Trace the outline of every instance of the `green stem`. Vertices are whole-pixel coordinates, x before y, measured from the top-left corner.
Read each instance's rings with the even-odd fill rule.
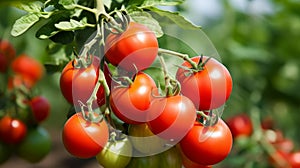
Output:
[[[274,160],[276,165],[280,167],[285,167],[287,163],[286,162],[281,156],[276,154],[276,150],[272,144],[266,139],[263,133],[260,122],[260,113],[258,109],[256,108],[255,108],[251,110],[250,115],[251,120],[253,125],[253,129],[254,131],[252,137],[256,141],[260,144],[265,152]]]
[[[162,68],[164,75],[166,90],[166,96],[169,97],[167,96],[172,96],[173,94],[173,88],[171,84],[171,79],[168,73],[167,67],[163,57],[159,54],[159,58]]]
[[[185,54],[169,50],[165,49],[159,48],[158,52],[161,54],[165,54],[178,57],[181,58],[189,63],[191,64],[189,65],[191,65],[193,69],[197,70],[198,68],[197,62],[196,64],[193,60],[190,59],[188,54]]]

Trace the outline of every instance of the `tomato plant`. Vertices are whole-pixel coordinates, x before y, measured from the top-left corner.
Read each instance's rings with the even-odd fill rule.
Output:
[[[0,68],[0,72],[5,73],[6,73],[12,60],[15,58],[16,54],[15,48],[13,46],[9,41],[0,39],[0,66],[1,64]]]
[[[33,98],[32,98],[29,103],[31,108],[32,113],[35,120],[35,121],[40,122],[44,121],[49,115],[50,111],[50,104],[47,98],[46,98],[42,96],[37,96]]]
[[[27,131],[27,127],[24,122],[18,119],[15,119],[9,116],[4,116],[0,121],[0,140],[8,144],[15,144],[19,143],[25,138]]]
[[[128,71],[136,72],[147,68],[153,63],[157,55],[158,51],[158,42],[154,32],[149,29],[145,26],[141,24],[134,22],[130,22],[126,30],[120,34],[113,33],[109,34],[106,40],[105,49],[105,56],[112,65],[118,66]]]
[[[116,116],[126,123],[133,124],[139,124],[147,121],[147,116],[151,103],[152,97],[151,95],[154,88],[156,88],[156,85],[154,81],[150,76],[145,73],[139,72],[134,78],[132,83],[127,87],[117,87],[113,89],[110,98],[110,102],[112,110]]]
[[[14,73],[19,75],[32,81],[34,84],[43,77],[44,73],[44,68],[42,64],[40,62],[33,58],[25,54],[23,54],[19,56],[12,61],[11,67]]]
[[[244,114],[240,114],[232,117],[226,120],[226,122],[230,129],[234,138],[238,137],[239,136],[249,136],[251,135],[253,131],[253,127],[252,122],[248,115]]]
[[[49,153],[51,150],[52,145],[51,138],[49,134],[46,129],[40,126],[39,127],[30,129],[27,135],[23,141],[18,145],[17,146],[17,150],[16,152],[18,156],[31,163],[36,163],[40,161],[46,157]]]
[[[109,134],[108,129],[108,127],[105,121],[102,121],[98,123],[94,123],[85,119],[82,113],[76,113],[68,119],[64,126],[62,133],[62,137],[63,143],[67,151],[71,154],[79,158],[90,158],[96,156],[104,147],[108,141]]]
[[[210,128],[208,127],[204,127],[201,123],[195,122],[194,126],[180,142],[180,146],[183,153],[192,161],[202,165],[213,165],[220,162],[226,158],[229,153],[230,153],[233,141],[231,131],[223,120],[219,117],[218,123]],[[206,136],[206,138],[200,138]],[[201,157],[198,155],[201,154]]]
[[[192,100],[198,110],[206,110],[213,109],[217,108],[221,106],[226,102],[230,95],[232,90],[232,79],[230,74],[226,67],[215,59],[214,58],[210,58],[206,56],[198,56],[192,58],[192,61],[202,66],[202,69],[197,72],[194,72],[185,68],[192,68],[191,64],[187,62],[182,63],[182,68],[179,68],[176,74],[176,79],[180,82],[181,86],[181,90],[182,94],[186,96]],[[196,88],[194,89],[190,88]]]
[[[85,68],[86,67],[78,67],[80,68],[75,67],[75,64],[77,64],[76,60],[72,60],[66,65],[62,71],[60,79],[60,88],[63,95],[69,103],[79,106],[81,104],[78,102],[86,103],[86,102],[90,97],[97,82],[99,74],[99,71],[100,61],[98,57],[94,56],[91,64]],[[98,89],[97,96],[97,101],[94,101],[93,104],[94,107],[100,106],[104,104],[104,90],[102,86]]]
[[[125,137],[121,139],[112,140],[108,142],[104,148],[100,153],[96,155],[96,158],[99,164],[106,168],[124,168],[127,166],[131,159],[132,153],[132,146],[130,140],[126,137]]]
[[[180,95],[177,95],[164,98],[157,98],[153,100],[149,114],[149,118],[152,119],[147,123],[151,131],[156,135],[162,138],[168,140],[175,141],[181,140],[192,127],[194,122],[196,118],[196,111],[194,106],[191,100],[184,96]]]
[[[166,148],[167,141],[163,139],[152,133],[149,127],[146,123],[142,123],[144,124],[132,125],[130,125],[128,129],[128,134],[133,146],[135,149],[136,150],[144,154],[149,154],[147,155],[155,154],[159,153],[165,150]]]

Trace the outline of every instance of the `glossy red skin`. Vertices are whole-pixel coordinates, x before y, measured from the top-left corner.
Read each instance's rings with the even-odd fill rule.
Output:
[[[150,121],[147,123],[151,131],[158,136],[166,140],[169,140],[173,142],[177,142],[181,140],[193,126],[194,122],[196,118],[196,110],[192,102],[186,97],[182,95],[175,95],[177,96],[172,96],[164,98],[157,98],[152,101],[151,110],[150,108],[149,117]]]
[[[76,113],[68,119],[64,126],[62,134],[62,137],[63,143],[67,151],[74,156],[80,158],[90,158],[96,156],[104,147],[108,141],[109,135],[108,127],[105,121],[103,121],[99,123],[93,123],[84,119],[82,115],[82,113]]]
[[[61,75],[60,80],[60,88],[62,93],[65,98],[70,104],[75,104],[73,105],[78,106],[80,105],[79,101],[85,104],[90,97],[98,80],[99,72],[100,61],[98,57],[94,56],[92,64],[90,65],[86,68],[75,68],[73,64],[74,64],[74,60],[70,61],[64,68]],[[97,101],[93,101],[93,107],[97,107],[103,105],[105,101],[105,94],[103,86],[100,86],[100,87],[97,93]]]
[[[133,22],[130,22],[127,28],[122,34],[116,34],[110,33],[106,39],[105,50],[105,56],[110,63],[115,66],[118,66],[127,71],[136,72],[148,68],[154,61],[157,55],[158,51],[158,42],[154,33],[149,29],[145,26],[141,24]],[[135,69],[134,64],[136,67]]]
[[[235,116],[234,116],[228,119],[227,120],[226,122],[231,131],[234,138],[236,138],[240,136],[247,136],[247,137],[251,135],[253,131],[253,127],[252,122],[251,120],[247,114],[240,114]]]
[[[151,104],[152,96],[151,97],[152,91],[157,87],[154,81],[147,73],[139,72],[135,77],[132,84],[129,85],[129,87],[115,87],[111,92],[110,101],[112,110],[117,117],[121,120],[129,124],[140,124],[147,121],[147,116]]]
[[[1,64],[0,68],[0,72],[5,73],[6,73],[11,62],[15,57],[16,56],[16,52],[14,48],[10,42],[5,40],[1,40],[0,38],[0,66]]]
[[[5,143],[10,144],[17,144],[21,142],[25,137],[27,132],[27,126],[22,121],[18,119],[14,119],[8,116],[4,116],[0,121],[0,140]]]
[[[195,122],[194,126],[188,133],[180,142],[180,146],[184,155],[188,157],[192,161],[201,165],[213,165],[218,163],[225,159],[231,151],[233,140],[230,130],[224,121],[220,117],[218,123],[210,128],[204,128],[202,124]]]
[[[36,121],[39,123],[45,120],[46,120],[50,113],[50,104],[47,98],[46,98],[42,96],[37,96],[32,99],[31,98],[30,104],[31,110],[35,120]]]
[[[40,62],[33,58],[25,54],[22,54],[12,61],[11,67],[14,73],[22,76],[29,79],[34,83],[35,83],[41,79],[43,77],[44,73],[44,68],[42,64]]]
[[[180,145],[176,145],[176,147],[180,152],[182,160],[182,165],[183,163],[184,168],[212,168],[212,166],[210,165],[201,165],[192,161],[188,158],[185,156],[180,147]]]
[[[232,89],[232,79],[230,74],[226,67],[215,59],[211,58],[205,65],[203,70],[192,74],[188,76],[189,71],[182,69],[184,68],[179,68],[176,74],[176,79],[180,82],[181,86],[181,90],[182,94],[186,96],[192,100],[195,105],[196,109],[201,110],[206,110],[218,108],[222,106],[228,99],[231,93]],[[201,56],[191,58],[197,64],[200,60]],[[190,68],[193,67],[187,62],[183,62],[182,66]],[[203,62],[209,58],[207,56],[203,56]]]

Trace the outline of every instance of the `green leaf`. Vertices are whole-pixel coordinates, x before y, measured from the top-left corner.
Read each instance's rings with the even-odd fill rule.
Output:
[[[146,0],[141,6],[141,7],[145,6],[143,7],[159,6],[173,6],[178,5],[184,2],[186,0]]]
[[[155,6],[173,6],[178,5],[184,2],[184,0],[130,0],[128,4],[130,6],[137,6],[141,8],[145,8]]]
[[[75,19],[70,19],[70,21],[62,21],[57,24],[55,24],[55,27],[61,30],[68,31],[81,29],[85,28],[87,24],[86,23],[86,19],[87,18],[80,20],[82,21],[73,20]]]
[[[34,1],[36,2],[25,3],[21,3],[16,5],[14,5],[18,8],[22,10],[26,11],[30,13],[37,13],[42,11],[43,3],[38,1]]]
[[[189,29],[194,30],[202,28],[200,27],[202,26],[198,26],[189,21],[183,16],[178,12],[174,12],[162,10],[155,7],[150,7],[146,9],[148,9],[158,15],[154,16],[156,15],[151,15],[156,19],[157,19],[159,23],[164,24],[169,24],[174,23],[178,25],[180,27],[184,29]]]
[[[59,0],[59,4],[60,4],[66,9],[74,9],[75,8],[75,4],[74,0]]]
[[[157,37],[161,37],[163,34],[163,32],[159,24],[149,13],[141,11],[133,11],[130,13],[129,14],[134,21],[138,23],[142,24],[146,26],[151,30],[154,32]]]
[[[16,21],[13,26],[12,30],[11,31],[11,35],[16,37],[17,36],[18,36],[24,33],[25,32],[37,22],[39,21],[39,16],[36,14],[30,13],[28,14],[23,16],[17,20]]]

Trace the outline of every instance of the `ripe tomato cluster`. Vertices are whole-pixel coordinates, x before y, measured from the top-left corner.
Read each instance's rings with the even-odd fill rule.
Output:
[[[282,168],[296,168],[300,167],[300,159],[299,161],[300,152],[296,150],[294,143],[292,140],[284,136],[281,130],[275,128],[272,118],[267,117],[259,123],[260,129],[254,129],[253,119],[245,113],[241,113],[231,117],[226,120],[226,124],[227,123],[233,135],[235,141],[245,141],[249,143],[253,141],[258,141],[258,144],[261,145],[267,155],[268,164],[275,167]],[[253,136],[255,134],[260,134],[260,139],[256,140]]]
[[[117,33],[114,29],[105,37],[104,57],[99,57],[84,53],[68,63],[63,70],[60,79],[61,92],[68,102],[76,107],[77,111],[67,120],[62,132],[62,137],[66,150],[71,154],[80,158],[87,158],[96,157],[100,165],[107,167],[182,167],[182,163],[186,168],[193,167],[209,167],[222,161],[230,152],[232,145],[232,134],[227,125],[215,111],[222,107],[228,99],[232,90],[232,81],[230,73],[225,66],[216,59],[206,56],[184,57],[183,64],[179,65],[175,76],[170,76],[162,55],[168,54],[172,56],[179,56],[160,48],[154,33],[144,25],[131,21],[123,31]],[[165,86],[161,87],[153,77],[145,71],[156,61],[161,63],[160,69],[164,72]]]
[[[50,113],[50,104],[47,98],[41,95],[34,94],[35,84],[43,77],[44,71],[42,64],[33,58],[25,54],[17,55],[13,45],[8,41],[4,40],[0,40],[0,59],[1,69],[0,74],[4,84],[6,83],[0,91],[0,149],[0,164],[8,160],[13,153],[31,163],[35,163],[41,160],[50,152],[51,146],[51,140],[47,130],[39,124],[47,119]]]

